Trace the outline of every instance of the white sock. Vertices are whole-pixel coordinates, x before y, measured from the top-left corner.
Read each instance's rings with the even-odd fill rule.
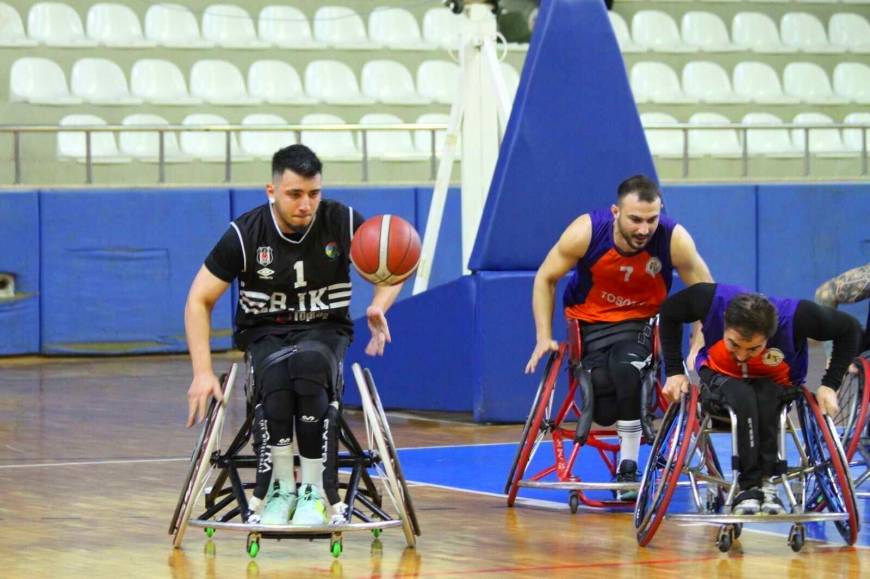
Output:
[[[322,478],[324,467],[322,458],[310,458],[300,457],[300,463],[301,479],[302,485],[314,485],[322,495],[321,489],[323,484]]]
[[[639,454],[639,449],[642,432],[641,424],[641,420],[617,420],[617,430],[620,440],[620,463],[625,460],[631,460],[637,463]]]
[[[270,446],[273,474],[272,480],[278,482],[280,488],[286,492],[295,493],[296,489],[294,470],[292,445],[283,445],[281,446]]]
[[[262,505],[262,500],[256,497],[252,497],[248,501],[248,506],[250,511],[254,513],[258,513],[260,508]]]

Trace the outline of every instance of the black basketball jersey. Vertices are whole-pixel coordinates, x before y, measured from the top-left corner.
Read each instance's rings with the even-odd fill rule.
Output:
[[[230,227],[205,261],[205,265],[215,275],[226,282],[238,277],[239,297],[235,317],[234,339],[238,347],[243,348],[258,337],[269,334],[280,334],[299,329],[331,327],[352,335],[353,325],[349,315],[352,287],[349,273],[350,263],[350,243],[354,232],[363,222],[362,216],[351,208],[334,201],[322,199],[311,224],[304,234],[287,235],[280,230],[269,205],[265,204],[244,214],[231,223]]]

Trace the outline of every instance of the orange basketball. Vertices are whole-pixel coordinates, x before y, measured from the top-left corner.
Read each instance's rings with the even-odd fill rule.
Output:
[[[370,282],[377,285],[395,285],[409,277],[417,268],[421,252],[421,243],[419,235],[412,225],[398,216],[387,214],[370,218],[359,227],[353,237],[351,245],[351,260],[359,274]]]

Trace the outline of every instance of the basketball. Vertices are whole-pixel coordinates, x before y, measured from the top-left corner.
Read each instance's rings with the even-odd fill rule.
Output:
[[[386,214],[369,218],[356,231],[351,244],[351,259],[356,269],[364,279],[376,285],[394,285],[408,278],[417,268],[421,252],[421,243],[419,235],[412,225],[405,220],[395,215]]]

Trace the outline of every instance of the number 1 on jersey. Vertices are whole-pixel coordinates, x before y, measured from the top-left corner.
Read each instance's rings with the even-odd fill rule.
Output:
[[[300,260],[294,263],[293,267],[296,273],[297,280],[294,285],[294,289],[298,289],[307,285],[304,274],[304,262]]]
[[[632,273],[633,273],[633,266],[621,266],[619,269],[620,271],[625,273],[624,282],[628,282]]]

